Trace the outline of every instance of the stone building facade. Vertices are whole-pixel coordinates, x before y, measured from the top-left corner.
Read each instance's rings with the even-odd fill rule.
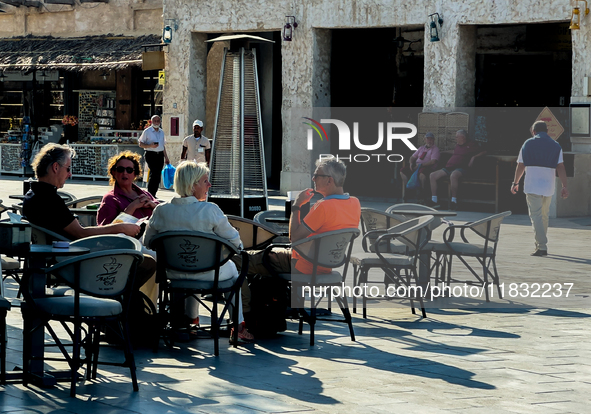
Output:
[[[542,5],[534,1],[431,0],[415,3],[399,0],[318,0],[302,2],[287,0],[222,0],[210,2],[196,2],[184,0],[164,0],[163,17],[179,24],[167,51],[166,84],[164,90],[164,125],[168,124],[170,117],[182,117],[184,132],[189,131],[193,118],[208,119],[206,133],[211,137],[213,130],[209,95],[217,93],[207,79],[214,74],[208,68],[209,47],[205,40],[227,33],[278,34],[280,56],[272,57],[280,66],[279,76],[280,96],[271,102],[275,111],[280,111],[280,136],[272,135],[273,144],[281,140],[280,157],[281,192],[308,187],[313,163],[319,152],[328,152],[321,144],[311,152],[306,149],[301,136],[293,133],[293,109],[335,106],[334,98],[337,94],[334,78],[340,69],[334,67],[337,34],[349,29],[354,37],[366,36],[364,30],[394,30],[408,40],[421,40],[413,48],[422,58],[422,98],[419,105],[426,111],[451,111],[478,106],[478,75],[486,54],[494,52],[495,45],[483,45],[483,37],[492,30],[499,38],[508,30],[507,54],[528,55],[535,62],[533,49],[523,43],[527,32],[528,42],[536,40],[538,27],[558,27],[568,39],[568,50],[557,49],[543,54],[538,62],[553,58],[567,69],[566,92],[562,94],[560,100],[544,106],[561,105],[567,108],[570,102],[591,103],[591,97],[583,95],[583,77],[590,76],[591,50],[584,41],[591,36],[591,16],[582,16],[580,30],[565,30],[570,20],[573,1],[549,0]],[[591,214],[590,169],[591,138],[579,138],[570,142],[569,137],[562,137],[560,142],[574,153],[573,172],[569,178],[571,197],[566,201],[558,199],[553,205],[553,211],[559,216]],[[298,26],[293,31],[293,41],[283,41],[281,35],[287,16],[294,16]],[[440,41],[430,42],[430,17],[431,13],[439,13],[444,23],[437,26]],[[363,50],[353,48],[347,51],[352,67],[366,63],[355,59]],[[352,82],[350,106],[355,106],[356,84]],[[366,38],[369,47],[376,39]],[[398,54],[397,60],[408,53]],[[348,64],[342,70],[349,70]]]
[[[92,35],[117,34],[138,36],[152,34],[160,34],[162,30],[162,0],[110,0],[106,2],[99,2],[81,3],[73,5],[40,3],[40,7],[15,7],[4,4],[0,5],[4,13],[0,13],[0,37],[26,36],[30,35],[41,36],[50,35],[56,37],[68,37]]]

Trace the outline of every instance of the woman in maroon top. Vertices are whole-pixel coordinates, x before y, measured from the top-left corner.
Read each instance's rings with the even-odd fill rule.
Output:
[[[151,194],[137,186],[134,182],[141,174],[140,162],[141,158],[139,154],[128,151],[124,151],[110,158],[108,164],[108,169],[110,177],[110,183],[114,185],[113,190],[107,193],[103,198],[97,214],[97,223],[99,226],[109,224],[122,212],[126,213],[139,219],[144,218],[149,218],[158,203]]]

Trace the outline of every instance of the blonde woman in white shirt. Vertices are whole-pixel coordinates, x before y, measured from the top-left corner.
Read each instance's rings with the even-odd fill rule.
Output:
[[[157,205],[148,223],[144,237],[144,245],[149,246],[152,239],[159,233],[170,231],[189,230],[210,233],[226,239],[240,249],[242,245],[238,231],[230,225],[227,218],[217,205],[206,201],[207,193],[211,185],[209,181],[209,169],[205,163],[197,163],[193,161],[184,161],[177,167],[174,179],[174,189],[180,197],[173,198],[170,203]],[[220,268],[220,280],[237,279],[239,274],[233,261],[229,261]],[[249,333],[243,323],[242,306],[239,292],[238,296],[239,302],[238,307],[240,330],[238,334],[239,340],[251,341],[255,338]],[[185,303],[185,315],[192,321],[198,318],[198,302],[192,298],[188,298]],[[196,280],[211,280],[213,276],[212,272],[203,272],[205,273],[187,275],[177,274],[177,278],[190,278]]]

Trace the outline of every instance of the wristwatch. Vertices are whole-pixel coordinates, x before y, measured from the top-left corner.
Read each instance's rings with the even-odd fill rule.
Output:
[[[299,206],[295,206],[295,205],[291,207],[291,211],[298,211],[302,208]]]

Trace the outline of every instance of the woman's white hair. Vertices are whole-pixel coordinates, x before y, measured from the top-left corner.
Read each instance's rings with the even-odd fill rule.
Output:
[[[210,171],[206,163],[198,163],[194,161],[182,161],[176,169],[174,180],[174,189],[179,196],[183,197],[192,196],[193,192],[192,188],[194,184],[200,180],[204,175],[209,174]]]

